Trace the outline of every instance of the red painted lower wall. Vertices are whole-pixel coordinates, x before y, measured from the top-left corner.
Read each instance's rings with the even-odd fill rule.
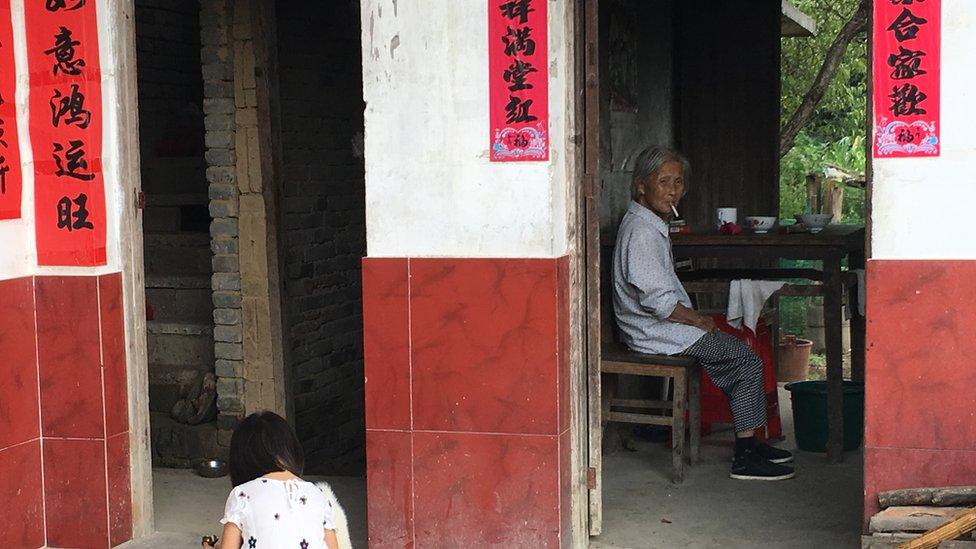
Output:
[[[865,459],[865,521],[878,510],[877,492],[891,489],[976,483],[976,336],[976,261],[920,260],[873,260],[868,263]]]
[[[557,547],[568,542],[570,508],[568,259],[444,259],[366,258],[363,262],[364,339],[366,391],[368,514],[370,547]]]
[[[110,547],[131,539],[131,506],[127,388],[121,274],[98,276],[59,277],[47,276],[0,281],[0,394],[0,547]]]

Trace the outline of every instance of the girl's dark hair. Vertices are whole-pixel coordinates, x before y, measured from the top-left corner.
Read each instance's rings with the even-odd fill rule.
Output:
[[[293,430],[283,417],[269,411],[263,411],[248,415],[238,426],[232,435],[229,453],[229,473],[232,484],[236,486],[260,477],[267,473],[286,470],[298,476],[303,475],[304,463],[304,456],[302,448]]]

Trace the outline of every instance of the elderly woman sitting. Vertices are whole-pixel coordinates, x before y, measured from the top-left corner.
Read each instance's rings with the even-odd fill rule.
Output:
[[[794,477],[794,469],[783,464],[793,460],[789,452],[756,441],[753,431],[766,424],[766,402],[763,389],[762,362],[750,348],[731,335],[718,331],[712,319],[695,311],[675,272],[668,224],[685,192],[685,178],[689,170],[688,161],[675,151],[661,147],[652,147],[641,152],[637,158],[632,181],[632,200],[620,224],[613,259],[614,309],[623,340],[632,349],[642,353],[692,356],[698,358],[709,377],[726,395],[730,402],[736,436],[731,478],[749,480],[782,480]]]

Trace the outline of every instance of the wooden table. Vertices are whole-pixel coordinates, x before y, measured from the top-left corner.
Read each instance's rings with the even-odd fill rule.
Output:
[[[818,260],[823,262],[823,269],[766,269],[760,268],[699,270],[680,274],[682,280],[709,278],[743,278],[762,279],[805,278],[823,283],[825,334],[827,361],[828,440],[827,457],[831,463],[840,462],[843,456],[843,364],[842,333],[843,327],[842,304],[845,274],[842,270],[842,259],[847,259],[849,269],[863,269],[865,264],[865,233],[862,225],[830,225],[818,234],[802,233],[781,234],[775,233],[760,235],[747,232],[739,235],[699,234],[672,234],[673,253],[676,258],[703,258],[734,259],[748,263],[754,261],[758,265],[776,259]],[[865,320],[856,310],[856,285],[848,283],[851,310],[852,380],[863,381],[864,371],[864,342]]]

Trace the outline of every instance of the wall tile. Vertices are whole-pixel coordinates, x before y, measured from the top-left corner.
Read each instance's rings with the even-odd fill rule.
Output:
[[[34,441],[0,450],[0,517],[0,547],[9,548],[31,548],[44,546],[43,495],[42,491],[40,441]]]
[[[367,430],[366,439],[367,467],[367,489],[369,548],[401,548],[413,545],[412,494],[411,434],[406,432]]]
[[[33,283],[31,277],[0,281],[0,352],[0,405],[0,449],[39,437],[39,423]]]
[[[417,547],[558,547],[560,522],[557,436],[546,436],[416,432],[414,436],[414,492],[416,543]]]
[[[408,429],[410,425],[410,390],[408,286],[408,263],[407,259],[365,258],[362,264],[363,288],[363,327],[365,372],[366,428],[371,429]]]
[[[103,437],[102,385],[99,336],[99,312],[95,277],[36,277],[36,289],[38,344],[38,361],[40,370],[42,430],[44,436],[71,437]]]
[[[103,440],[69,440],[44,438],[44,491],[46,500],[47,532],[48,545],[56,547],[105,547],[109,544],[107,515],[105,446]]]
[[[121,273],[100,276],[98,280],[101,328],[102,361],[104,372],[104,377],[106,436],[111,436],[128,430],[128,390],[126,370],[126,350],[124,320],[122,278]]]
[[[976,438],[976,423],[972,414],[976,407],[976,368],[972,368],[972,358],[976,352],[976,342],[972,337],[976,316],[976,261],[899,261],[878,260],[868,263],[868,305],[866,387],[866,444],[870,446],[971,449]]]
[[[556,260],[500,259],[411,259],[411,310],[413,413],[414,429],[461,431],[556,434],[558,429],[557,391]]]
[[[972,485],[976,476],[976,449],[964,450],[940,450],[909,448],[886,448],[866,447],[864,455],[864,492],[865,496],[864,513],[865,522],[878,511],[877,494],[882,491],[905,488],[930,487],[961,485]]]
[[[124,432],[107,439],[108,503],[109,507],[110,545],[114,547],[132,538],[132,508],[130,476],[129,432]]]

